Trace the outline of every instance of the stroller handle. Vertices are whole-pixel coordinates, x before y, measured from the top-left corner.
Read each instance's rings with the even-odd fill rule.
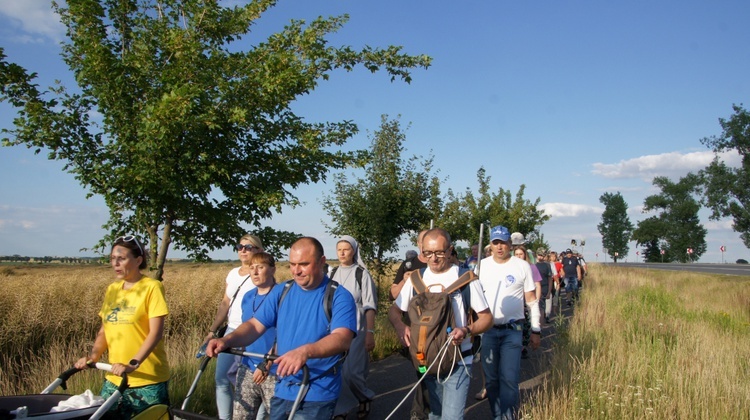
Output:
[[[241,356],[259,358],[270,361],[273,361],[280,357],[279,355],[271,354],[265,354],[249,352],[236,348],[231,348],[223,351],[222,352],[236,355]],[[302,368],[303,373],[302,384],[308,384],[309,380],[309,371],[306,363]]]
[[[57,388],[58,386],[64,390],[67,390],[67,380],[75,374],[86,369],[81,369],[73,367],[63,372],[50,384],[46,388],[39,393],[42,394],[49,394]],[[87,367],[111,372],[112,365],[104,363],[94,363],[92,362],[87,364]],[[118,389],[121,393],[129,387],[127,379],[127,374],[123,373],[122,378],[123,378]]]

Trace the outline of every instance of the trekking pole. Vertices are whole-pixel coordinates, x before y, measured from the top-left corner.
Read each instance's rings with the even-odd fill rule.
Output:
[[[480,223],[479,236],[478,248],[477,265],[475,271],[476,269],[476,274],[478,275],[480,268],[481,261],[484,256],[483,253],[484,252],[482,244],[483,242],[483,237],[484,223]],[[481,251],[482,255],[479,254]]]
[[[181,410],[186,410],[189,400],[192,396],[198,386],[198,382],[206,368],[208,364],[211,359],[207,356],[203,356],[203,360],[201,362],[199,366],[198,372],[195,377],[185,397],[181,406]]]

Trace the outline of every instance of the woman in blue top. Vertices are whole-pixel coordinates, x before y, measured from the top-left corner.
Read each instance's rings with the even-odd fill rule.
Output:
[[[276,383],[275,366],[272,362],[263,365],[263,358],[243,357],[237,373],[237,384],[235,391],[233,413],[233,418],[242,419],[255,419],[259,412],[263,414],[256,418],[264,418],[266,414],[270,413],[270,401],[274,394],[274,388]],[[264,303],[270,292],[276,285],[275,278],[275,261],[269,253],[260,252],[253,255],[250,260],[250,275],[255,288],[244,295],[242,302],[242,322],[251,319]],[[248,352],[265,354],[271,351],[276,339],[276,327],[271,327],[253,343],[244,349]]]

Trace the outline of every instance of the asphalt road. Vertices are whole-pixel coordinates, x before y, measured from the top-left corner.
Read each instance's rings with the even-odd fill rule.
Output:
[[[381,420],[387,418],[396,409],[391,419],[409,419],[409,415],[413,394],[409,395],[400,407],[396,408],[416,382],[417,378],[411,362],[401,355],[396,354],[371,364],[368,385],[377,394],[371,405],[370,420]],[[555,338],[555,328],[551,325],[543,325],[543,332],[541,347],[530,354],[530,358],[522,360],[521,384],[520,384],[522,400],[536,387],[540,385],[543,379],[547,374],[547,367],[551,356],[552,344]],[[480,374],[481,364],[476,360],[473,366],[471,384],[466,403],[465,418],[491,418],[488,402],[484,401],[476,401],[475,396],[483,387]],[[567,319],[572,315],[572,308],[564,306],[563,316]],[[348,419],[356,419],[356,411],[349,413]]]
[[[686,271],[713,274],[720,274],[736,276],[750,276],[750,265],[742,264],[715,264],[693,263],[627,263],[620,262],[616,263],[603,263],[606,265],[630,268],[653,269],[679,271]]]

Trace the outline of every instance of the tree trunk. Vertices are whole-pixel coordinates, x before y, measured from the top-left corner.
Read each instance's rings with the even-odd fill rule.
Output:
[[[156,275],[156,279],[160,281],[163,279],[164,267],[170,243],[171,243],[171,237],[172,219],[168,217],[165,222],[164,227],[163,234],[157,257]]]

